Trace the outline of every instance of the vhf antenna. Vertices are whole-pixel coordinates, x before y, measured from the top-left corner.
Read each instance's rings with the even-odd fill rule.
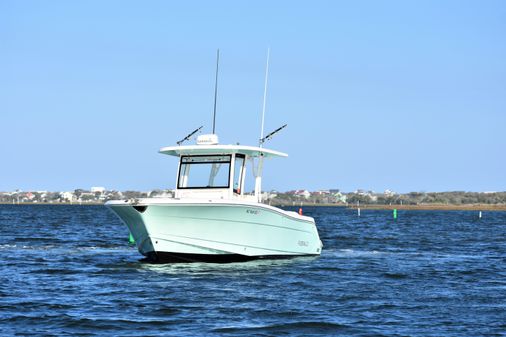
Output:
[[[287,124],[286,124],[282,126],[270,133],[266,136],[260,139],[260,145],[262,145],[265,141],[269,140],[277,133],[287,126]]]
[[[263,135],[264,131],[264,118],[265,114],[266,98],[267,93],[268,75],[269,66],[270,48],[268,48],[267,53],[266,71],[265,74],[264,92],[263,101],[262,115],[261,124],[261,133],[260,137],[259,146],[261,147],[265,138]]]
[[[190,139],[192,136],[203,128],[203,126],[200,127],[196,129],[181,140],[177,142],[177,145],[181,145],[184,142]]]
[[[215,86],[214,105],[213,124],[213,134],[215,134],[215,126],[216,114],[217,96],[218,78],[219,60],[219,49],[217,49],[217,56],[216,67]]]

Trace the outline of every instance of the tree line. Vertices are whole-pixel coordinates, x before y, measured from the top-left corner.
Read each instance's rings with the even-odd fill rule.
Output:
[[[436,204],[449,204],[453,205],[474,204],[506,204],[506,192],[492,192],[492,193],[457,191],[451,191],[449,192],[413,192],[402,194],[378,194],[370,192],[364,193],[358,193],[354,192],[350,193],[342,193],[345,197],[345,202],[342,197],[339,198],[332,194],[312,194],[307,198],[292,194],[286,193],[278,193],[273,197],[268,200],[274,204],[295,204],[300,202],[318,204],[349,204],[392,205],[400,204],[407,205]]]

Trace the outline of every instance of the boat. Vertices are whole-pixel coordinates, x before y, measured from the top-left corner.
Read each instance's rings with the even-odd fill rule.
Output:
[[[214,134],[198,136],[196,145],[183,145],[164,147],[160,149],[160,153],[179,158],[177,179],[173,197],[120,200],[107,201],[106,205],[125,223],[134,239],[139,252],[153,262],[232,262],[271,258],[287,258],[299,256],[316,256],[321,254],[322,244],[313,218],[293,211],[288,211],[262,203],[261,183],[264,160],[275,158],[287,157],[287,154],[257,146],[233,145],[222,145],[218,143],[218,136]],[[254,189],[250,193],[244,192],[249,180]],[[248,169],[251,164],[251,171],[248,177]]]
[[[230,145],[221,145],[215,131],[219,52],[217,57],[213,125],[212,133],[197,136],[195,145],[181,145],[201,130],[202,126],[189,134],[174,146],[160,148],[160,153],[179,158],[176,185],[173,197],[107,201],[106,205],[126,224],[141,254],[153,262],[232,262],[259,259],[289,258],[299,256],[317,256],[321,254],[322,246],[314,219],[299,212],[288,211],[262,203],[261,187],[264,160],[288,155],[284,153],[264,148],[263,143],[284,128],[286,124],[263,137],[269,54],[268,49],[261,134],[258,146]],[[248,163],[251,163],[251,170],[248,175]]]

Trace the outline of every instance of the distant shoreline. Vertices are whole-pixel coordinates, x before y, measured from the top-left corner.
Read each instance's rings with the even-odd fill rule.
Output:
[[[58,206],[62,205],[81,206],[85,206],[89,205],[94,206],[101,205],[105,205],[105,203],[99,202],[87,202],[83,203],[75,202],[69,203],[71,202],[57,202],[53,203],[45,202],[24,202],[14,203],[4,202],[0,202],[0,205],[53,205]]]
[[[481,211],[506,211],[506,204],[429,204],[407,205],[395,205],[373,204],[350,205],[338,204],[326,204],[301,203],[293,205],[281,204],[271,204],[274,206],[304,207],[339,207],[351,209],[355,209],[359,208],[362,210],[391,210],[395,209],[400,210],[458,210]]]
[[[273,203],[272,206],[283,207],[336,207],[352,209],[360,208],[362,210],[391,210],[395,209],[400,210],[455,210],[478,211],[506,211],[506,204],[430,204],[408,205],[393,205],[371,204],[352,205],[338,204],[329,204],[299,203],[294,205]],[[103,206],[104,203],[89,202],[85,203],[45,203],[41,202],[37,203],[27,202],[22,202],[13,204],[11,203],[0,202],[0,205],[50,205],[59,206],[64,205],[69,206]]]
[[[391,210],[395,209],[400,210],[458,210],[481,211],[506,211],[506,204],[443,204],[424,204],[422,205],[360,205],[359,207],[362,209],[387,210]],[[357,209],[357,204],[352,206],[348,206],[348,208]]]

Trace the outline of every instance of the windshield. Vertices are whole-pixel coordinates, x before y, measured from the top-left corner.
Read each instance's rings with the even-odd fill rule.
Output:
[[[182,156],[178,180],[178,188],[182,189],[187,188],[229,188],[230,167],[231,157],[230,155],[210,155],[208,156]]]

